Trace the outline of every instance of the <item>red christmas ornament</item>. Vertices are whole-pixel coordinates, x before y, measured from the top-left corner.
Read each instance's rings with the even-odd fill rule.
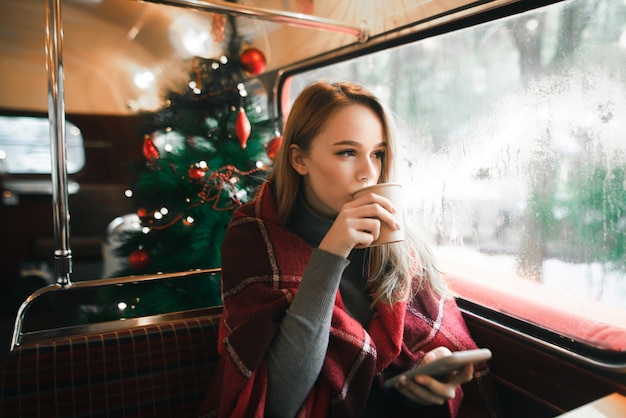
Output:
[[[147,133],[144,137],[143,148],[143,154],[146,159],[150,161],[151,161],[155,160],[159,158],[159,152],[155,145],[154,144],[151,138]]]
[[[142,220],[148,217],[148,213],[146,209],[142,207],[137,210],[137,214],[141,220]]]
[[[248,48],[242,52],[240,59],[242,67],[245,71],[252,75],[258,75],[262,73],[265,69],[266,64],[266,60],[264,54],[259,50],[255,48]]]
[[[128,263],[129,267],[135,271],[141,271],[145,270],[149,267],[151,263],[151,259],[150,254],[148,251],[141,249],[137,249],[130,253],[128,259]]]
[[[235,132],[238,138],[241,145],[242,149],[245,149],[247,145],[247,141],[250,135],[251,131],[251,125],[249,120],[243,108],[244,107],[240,107],[235,123]]]
[[[203,169],[196,166],[197,165],[193,165],[189,168],[188,173],[189,180],[196,181],[196,182],[202,180],[206,175],[206,170]]]
[[[136,212],[142,223],[146,225],[148,224],[152,224],[153,220],[152,213],[149,213],[147,209],[142,207],[141,207]]]
[[[277,135],[267,143],[266,148],[266,152],[269,158],[273,161],[279,149],[282,144],[283,139],[281,135]]]

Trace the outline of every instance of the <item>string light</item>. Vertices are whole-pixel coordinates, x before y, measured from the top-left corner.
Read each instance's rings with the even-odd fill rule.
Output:
[[[143,69],[137,69],[134,74],[133,79],[134,84],[139,88],[143,90],[147,90],[153,86],[156,80],[154,75],[151,71]]]
[[[248,94],[244,84],[243,83],[239,83],[237,86],[239,93],[242,97],[247,97]]]
[[[264,169],[264,166],[247,171],[241,171],[231,165],[227,165],[218,169],[205,179],[202,190],[198,194],[199,202],[192,204],[192,200],[188,197],[184,200],[191,205],[186,209],[190,210],[211,201],[213,210],[231,210],[235,207],[241,205],[241,198],[246,196],[245,190],[237,191],[235,186],[239,181],[241,176],[247,176]],[[148,233],[151,230],[163,230],[168,228],[180,221],[185,225],[191,225],[196,221],[190,216],[179,213],[166,223],[162,225],[153,225],[144,233]],[[154,219],[159,220],[163,218],[163,215],[168,213],[167,208],[162,208],[161,210],[154,213]],[[226,192],[230,197],[230,203],[222,206],[223,202],[221,200],[222,192]],[[196,164],[206,164],[206,161],[201,161]]]

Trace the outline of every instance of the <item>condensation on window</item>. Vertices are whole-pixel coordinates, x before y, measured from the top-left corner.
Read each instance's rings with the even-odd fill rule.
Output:
[[[293,76],[290,93],[292,101],[304,85],[318,79],[355,81],[366,85],[394,111],[399,129],[399,180],[408,188],[406,216],[434,246],[443,270],[451,276],[451,286],[463,296],[598,347],[626,352],[626,77],[626,3],[576,0],[557,4],[509,18],[453,32]]]

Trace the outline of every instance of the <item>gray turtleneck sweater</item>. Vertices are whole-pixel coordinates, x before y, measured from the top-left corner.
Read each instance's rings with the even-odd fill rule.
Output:
[[[366,278],[364,272],[367,250],[353,250],[347,259],[318,249],[317,247],[335,220],[318,216],[300,197],[286,227],[302,238],[314,248],[297,292],[268,351],[268,391],[266,407],[266,415],[270,417],[294,417],[309,393],[321,370],[328,345],[330,324],[337,291],[339,289],[348,312],[366,328],[372,316],[371,298],[365,287]]]

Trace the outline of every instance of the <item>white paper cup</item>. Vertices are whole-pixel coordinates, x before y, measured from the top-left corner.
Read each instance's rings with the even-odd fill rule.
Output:
[[[372,242],[371,246],[375,246],[385,244],[402,241],[404,240],[404,219],[402,197],[402,185],[395,183],[380,183],[358,190],[352,194],[355,199],[367,193],[372,193],[380,195],[390,200],[397,211],[393,214],[400,229],[396,230],[392,229],[387,223],[381,221],[380,233],[379,238]]]

